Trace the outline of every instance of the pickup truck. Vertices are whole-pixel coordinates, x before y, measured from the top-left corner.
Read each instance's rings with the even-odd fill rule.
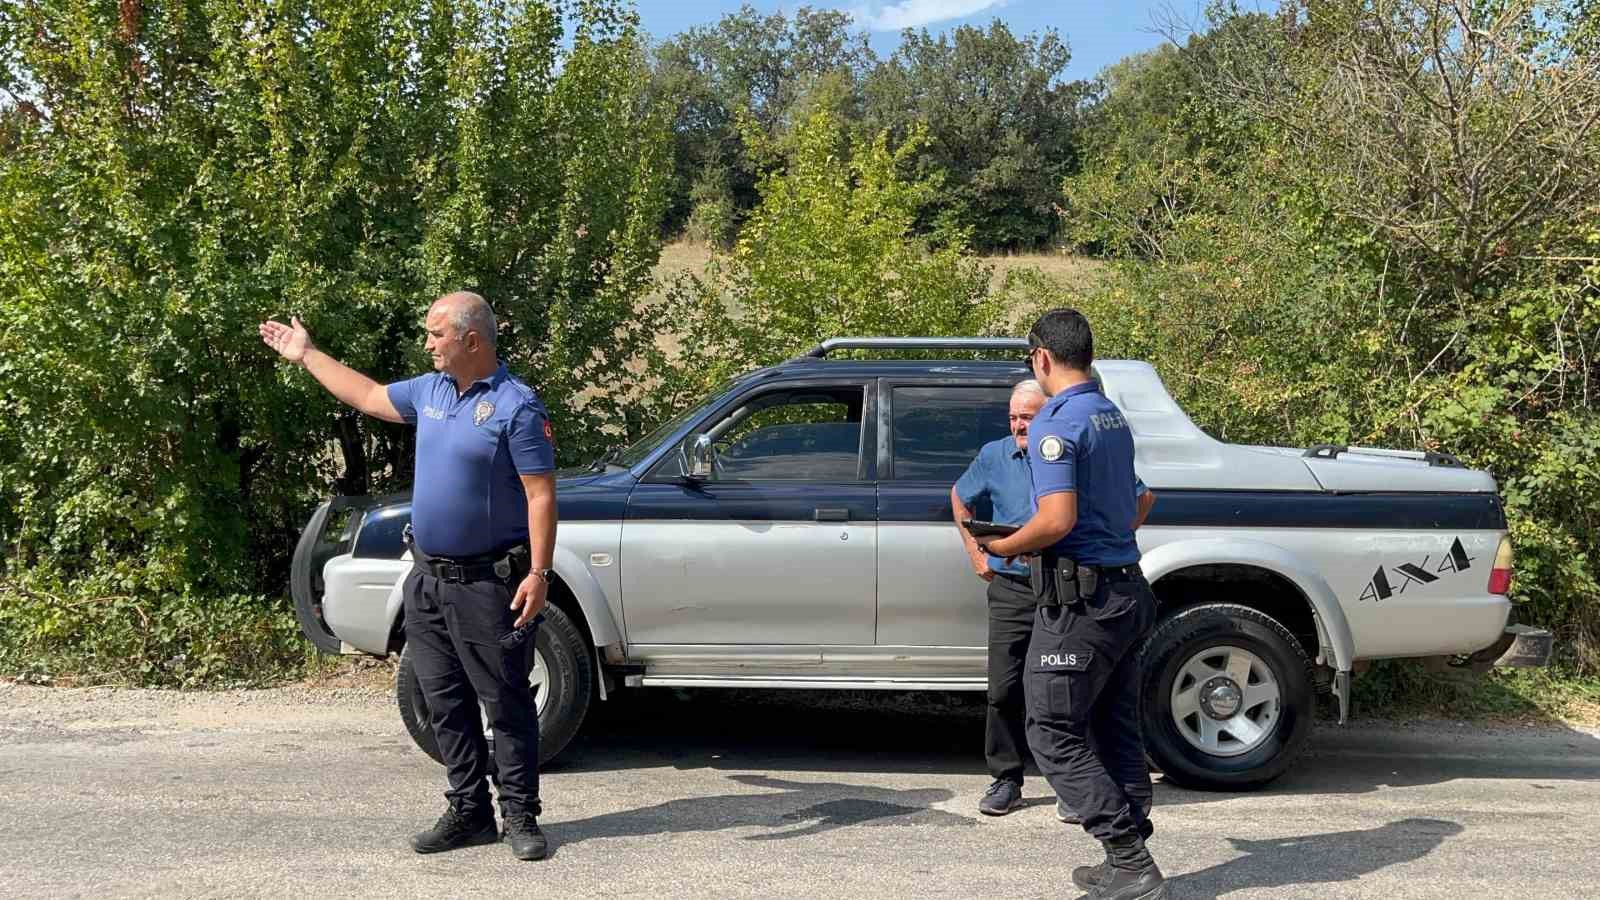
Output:
[[[847,338],[828,340],[802,356],[736,378],[633,444],[581,469],[558,472],[559,531],[554,585],[531,680],[548,760],[573,739],[594,701],[633,687],[985,690],[986,604],[951,519],[950,488],[983,443],[1006,434],[1008,392],[1023,377],[1021,340],[973,338]],[[1209,437],[1183,413],[1149,363],[1098,361],[1092,370],[1135,433],[1137,471],[1159,498],[1139,536],[1144,569],[1160,602],[1160,620],[1143,649],[1142,717],[1149,756],[1169,781],[1193,787],[1234,790],[1262,786],[1286,771],[1310,737],[1318,694],[1333,694],[1340,724],[1348,717],[1351,675],[1376,658],[1433,657],[1464,668],[1545,664],[1552,648],[1549,633],[1509,623],[1512,551],[1495,479],[1442,454],[1321,445],[1307,449],[1231,445]],[[438,758],[403,636],[400,583],[410,564],[401,534],[411,515],[408,496],[330,499],[314,512],[295,551],[291,587],[303,631],[318,648],[331,653],[399,654],[397,697],[402,719],[418,746]]]

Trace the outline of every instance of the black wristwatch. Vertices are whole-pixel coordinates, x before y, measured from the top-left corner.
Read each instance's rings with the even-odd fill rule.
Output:
[[[542,569],[536,568],[529,571],[531,575],[538,578],[548,585],[553,583],[553,579],[555,574],[554,570],[549,568]]]

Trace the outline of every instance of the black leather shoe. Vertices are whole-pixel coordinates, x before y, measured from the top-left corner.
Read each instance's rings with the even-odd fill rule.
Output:
[[[991,816],[1003,816],[1020,807],[1022,803],[1021,785],[1005,779],[998,779],[992,783],[979,803],[979,812]]]
[[[514,856],[520,860],[530,861],[544,859],[548,852],[548,841],[536,821],[536,817],[530,814],[513,814],[507,818],[505,826],[505,839],[510,845]]]
[[[431,829],[414,835],[411,840],[411,846],[418,853],[435,853],[464,847],[495,843],[499,837],[492,811],[486,810],[479,814],[464,816],[454,806],[450,806]]]

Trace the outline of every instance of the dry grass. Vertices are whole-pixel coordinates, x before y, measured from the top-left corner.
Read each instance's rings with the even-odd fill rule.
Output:
[[[990,290],[997,291],[1003,286],[1008,273],[1030,269],[1038,271],[1069,289],[1090,290],[1110,273],[1107,263],[1062,252],[1038,253],[979,257],[983,262],[993,267]],[[719,252],[703,243],[680,240],[664,245],[654,272],[654,288],[639,301],[640,315],[652,315],[665,299],[665,292],[678,275],[703,273],[708,263],[719,256]],[[667,323],[663,323],[655,338],[656,347],[672,358],[677,357],[681,336]],[[593,385],[577,395],[576,400],[580,407],[602,391],[599,385]],[[643,374],[644,359],[633,359],[625,364],[634,375]],[[1007,318],[1014,320],[1024,312],[1020,309],[1011,311]],[[635,387],[636,391],[649,391],[653,386],[648,383]],[[729,303],[729,313],[738,312]],[[1018,323],[1010,320],[1009,325],[1014,326]]]
[[[1086,290],[1097,286],[1111,274],[1111,267],[1106,262],[1065,252],[1045,252],[1032,254],[998,255],[982,257],[984,262],[994,267],[993,288],[998,288],[1010,272],[1031,269],[1037,270],[1067,286]]]
[[[1010,272],[1034,269],[1061,283],[1064,287],[1088,290],[1098,286],[1111,272],[1110,266],[1106,262],[1059,251],[1026,254],[1004,254],[979,257],[982,262],[993,267],[992,290],[999,290]],[[718,253],[708,245],[686,241],[675,241],[664,246],[655,273],[657,286],[654,292],[646,297],[646,304],[658,299],[663,288],[676,275],[687,272],[700,273]]]

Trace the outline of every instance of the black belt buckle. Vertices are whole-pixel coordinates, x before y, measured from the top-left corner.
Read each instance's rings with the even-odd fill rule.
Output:
[[[459,584],[467,582],[465,567],[455,563],[436,563],[435,573],[437,578],[446,583]]]

